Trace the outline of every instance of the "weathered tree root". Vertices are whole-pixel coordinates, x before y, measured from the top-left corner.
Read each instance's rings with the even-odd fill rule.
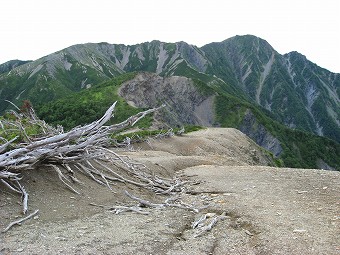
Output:
[[[174,184],[156,177],[149,173],[144,165],[133,163],[128,159],[121,157],[114,152],[104,147],[112,144],[111,135],[133,125],[143,117],[158,110],[164,106],[144,111],[130,117],[121,123],[107,126],[103,125],[113,116],[116,101],[100,119],[89,124],[75,128],[67,132],[63,132],[63,129],[59,127],[56,129],[48,125],[36,117],[33,108],[29,109],[27,113],[23,114],[13,113],[18,118],[28,118],[31,123],[40,126],[43,131],[43,135],[37,138],[31,138],[27,136],[24,128],[20,122],[12,124],[25,133],[25,142],[17,145],[14,149],[8,150],[9,146],[14,142],[16,138],[6,142],[0,146],[0,181],[8,188],[12,191],[22,195],[23,207],[23,213],[26,214],[28,210],[28,194],[24,188],[20,183],[21,178],[20,173],[43,166],[48,166],[53,168],[56,172],[61,182],[74,193],[80,194],[73,186],[73,184],[79,182],[75,175],[75,171],[83,173],[101,185],[105,185],[112,190],[110,184],[117,181],[134,185],[158,192],[172,191]],[[112,169],[117,167],[122,170],[120,174]]]
[[[99,205],[94,203],[90,203],[90,205],[99,207],[112,211],[116,214],[118,214],[124,212],[135,212],[139,214],[148,215],[149,213],[148,211],[144,211],[142,208],[135,206],[109,206]]]
[[[149,201],[142,199],[130,194],[128,191],[125,191],[125,194],[130,198],[139,202],[139,207],[143,207],[158,208],[158,209],[163,208],[170,207],[174,207],[187,210],[193,211],[193,212],[197,213],[201,210],[206,208],[207,207],[201,208],[195,208],[194,206],[182,203],[170,203],[168,202],[172,200],[166,200],[165,203],[160,204],[156,203],[153,203]]]
[[[209,205],[201,208],[197,208],[191,205],[185,204],[181,202],[177,203],[172,202],[178,200],[178,197],[174,198],[174,197],[169,198],[163,203],[154,203],[144,199],[135,196],[131,194],[125,190],[124,192],[126,196],[133,200],[138,202],[138,205],[128,206],[111,206],[99,205],[94,203],[90,203],[90,205],[100,207],[112,211],[116,214],[124,212],[134,212],[140,214],[144,214],[146,215],[150,213],[149,211],[145,211],[145,208],[162,209],[173,207],[191,211],[195,213],[198,213],[205,209],[209,207]],[[212,229],[219,221],[223,220],[227,217],[225,212],[220,215],[215,214],[217,213],[203,213],[197,220],[192,223],[192,227],[195,231],[193,237],[199,237],[212,230]]]
[[[194,237],[199,237],[205,234],[206,232],[211,231],[212,228],[216,225],[218,221],[223,220],[226,218],[225,212],[220,215],[216,215],[215,213],[207,213],[205,214],[204,214],[197,220],[192,223],[192,228],[197,230],[195,234],[194,233]]]

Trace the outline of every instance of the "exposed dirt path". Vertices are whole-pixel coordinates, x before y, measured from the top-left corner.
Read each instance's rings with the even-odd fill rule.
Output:
[[[81,176],[84,186],[76,187],[82,192],[81,196],[76,195],[67,190],[57,179],[53,170],[43,169],[30,172],[24,185],[30,193],[30,210],[40,209],[39,216],[26,222],[21,226],[15,226],[8,232],[0,235],[0,254],[242,254],[340,254],[340,173],[316,170],[284,169],[262,166],[268,163],[268,159],[251,140],[235,129],[208,129],[180,137],[151,141],[151,147],[147,144],[137,144],[135,152],[120,152],[145,164],[157,174],[171,178],[174,174],[188,180],[199,181],[198,185],[188,185],[188,193],[181,195],[181,201],[199,207],[211,205],[199,214],[177,208],[149,209],[150,215],[143,215],[132,213],[114,214],[109,210],[88,205],[93,203],[109,206],[115,204],[135,204],[122,194],[125,189],[138,196],[154,201],[164,201],[167,197],[154,195],[138,188],[119,183],[114,186],[115,193]],[[0,185],[0,229],[20,215],[19,199]],[[226,214],[224,220],[218,221],[212,230],[199,237],[194,237],[197,232],[190,225],[202,215],[207,213]]]
[[[238,226],[248,233],[251,247],[255,254],[340,254],[340,172],[326,172],[317,170],[287,169],[253,166],[228,167],[214,166],[202,166],[186,169],[185,173],[189,175],[196,175],[198,179],[205,180],[202,184],[196,187],[197,194],[213,193],[214,202],[220,201],[220,210],[229,212],[233,215],[238,215],[243,219]],[[226,246],[225,240],[220,239],[216,250],[222,253]]]

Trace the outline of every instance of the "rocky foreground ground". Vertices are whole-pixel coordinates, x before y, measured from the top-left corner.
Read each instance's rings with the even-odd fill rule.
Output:
[[[19,226],[15,226],[7,232],[0,234],[0,254],[206,254],[340,254],[340,172],[305,169],[293,169],[269,167],[270,159],[246,136],[234,129],[207,129],[178,137],[167,138],[134,145],[134,151],[118,152],[144,164],[157,175],[169,178],[176,177],[189,181],[185,193],[176,194],[172,197],[156,195],[134,186],[118,183],[111,191],[83,176],[78,176],[84,184],[76,188],[81,191],[81,195],[73,194],[57,180],[55,172],[49,169],[39,169],[26,173],[24,184],[30,195],[29,203],[30,211],[40,210],[38,215]],[[166,199],[177,197],[182,203],[192,205],[196,208],[205,208],[198,212],[178,208],[144,209],[148,214],[139,214],[132,212],[114,214],[109,207],[113,205],[132,205],[137,203],[124,195],[124,190],[155,203],[163,203]],[[0,185],[0,228],[4,228],[11,222],[21,217],[20,199]],[[204,231],[213,219],[219,219],[210,231]],[[191,225],[202,217],[207,218],[195,228]]]

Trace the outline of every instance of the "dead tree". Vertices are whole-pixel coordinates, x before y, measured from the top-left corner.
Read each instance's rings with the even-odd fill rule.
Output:
[[[104,125],[113,117],[113,113],[116,103],[114,103],[105,113],[100,119],[86,125],[74,128],[68,132],[64,132],[61,128],[57,129],[53,128],[37,118],[33,110],[29,111],[29,119],[36,124],[40,125],[44,131],[44,135],[37,138],[31,138],[27,137],[26,142],[17,144],[15,148],[9,149],[15,140],[5,141],[0,147],[0,180],[6,187],[12,191],[22,195],[23,205],[23,213],[26,214],[28,207],[28,194],[21,182],[21,173],[42,166],[51,168],[55,170],[60,180],[69,189],[73,192],[79,194],[74,184],[78,182],[76,173],[82,173],[102,185],[106,185],[110,190],[112,182],[120,182],[132,184],[162,194],[172,191],[180,190],[182,185],[179,180],[173,181],[164,179],[153,174],[142,164],[132,161],[125,157],[120,156],[114,151],[108,148],[115,141],[110,138],[112,134],[116,133],[130,126],[132,126],[143,117],[158,110],[164,106],[144,111],[130,117],[121,123],[110,125]],[[24,127],[18,127],[25,131]]]

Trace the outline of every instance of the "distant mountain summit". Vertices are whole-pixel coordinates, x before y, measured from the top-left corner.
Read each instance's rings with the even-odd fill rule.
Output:
[[[257,37],[248,35],[249,36],[237,36],[224,41],[220,43],[214,43],[203,46],[202,49],[211,63],[211,68],[208,72],[221,78],[233,86],[240,88],[250,99],[270,112],[275,118],[289,127],[305,130],[340,141],[340,75],[328,71],[307,60],[306,57],[297,52],[292,52],[284,55],[280,55],[264,40]]]
[[[75,45],[28,63],[1,64],[0,87],[0,112],[6,110],[9,105],[2,100],[6,99],[18,104],[24,99],[30,99],[37,107],[45,103],[91,87],[124,73],[135,71],[145,71],[155,73],[163,77],[172,76],[182,76],[200,80],[208,86],[261,107],[264,112],[290,128],[304,130],[340,141],[340,75],[319,67],[306,59],[302,54],[295,52],[281,55],[272,48],[269,43],[262,39],[251,35],[236,36],[219,43],[212,43],[199,48],[184,42],[170,43],[155,41],[129,46],[120,44],[94,43]]]
[[[0,64],[0,74],[4,73],[9,72],[13,69],[21,65],[31,62],[31,61],[14,60],[9,60],[11,61],[8,61],[2,64]]]

